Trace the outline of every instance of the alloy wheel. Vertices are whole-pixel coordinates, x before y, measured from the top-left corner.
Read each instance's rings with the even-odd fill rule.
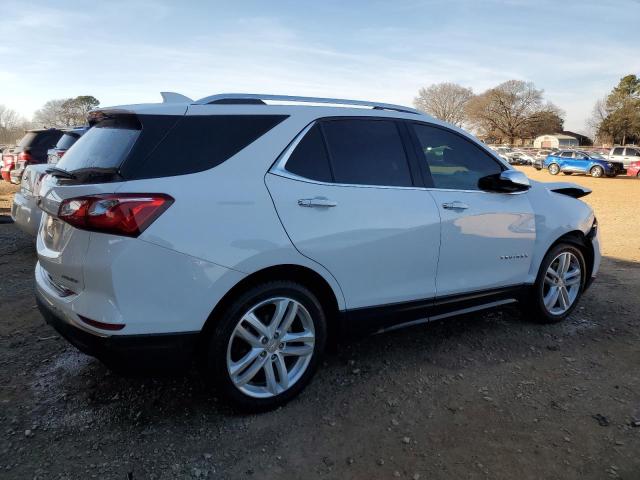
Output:
[[[549,172],[553,175],[555,175],[559,173],[560,169],[558,165],[556,164],[552,164],[547,168],[549,168]]]
[[[596,166],[591,169],[591,176],[597,178],[602,177],[603,173],[604,173],[602,168],[597,166]]]
[[[543,302],[546,309],[551,315],[561,315],[568,311],[575,302],[580,290],[582,279],[582,271],[579,259],[572,253],[567,250],[558,254],[550,264],[545,275],[543,287]]]
[[[288,297],[274,297],[261,302],[253,306],[240,318],[229,339],[226,358],[227,370],[233,385],[244,394],[256,398],[269,398],[280,394],[292,387],[304,374],[314,354],[315,336],[314,323],[308,311],[300,302]]]

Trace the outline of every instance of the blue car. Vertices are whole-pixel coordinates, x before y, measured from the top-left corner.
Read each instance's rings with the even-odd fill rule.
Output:
[[[566,175],[570,175],[574,173],[590,175],[597,178],[605,176],[612,177],[626,173],[622,163],[610,161],[599,153],[573,150],[563,150],[547,156],[544,162],[544,166],[552,175],[556,175],[561,172]]]

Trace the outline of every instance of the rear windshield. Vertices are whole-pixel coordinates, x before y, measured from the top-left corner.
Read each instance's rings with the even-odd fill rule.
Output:
[[[58,141],[55,147],[56,149],[67,150],[80,138],[80,135],[76,133],[65,133]]]
[[[62,134],[62,132],[58,130],[54,130],[50,131],[32,132],[27,132],[17,145],[20,147],[38,147],[53,148]]]
[[[68,171],[99,169],[117,169],[120,177],[129,180],[179,175],[199,172],[215,167],[233,156],[284,120],[287,116],[275,115],[217,115],[195,116],[151,115],[119,115],[96,124],[76,142],[73,149],[66,153],[57,166]]]
[[[85,169],[118,169],[129,153],[141,132],[141,125],[134,117],[124,115],[120,117],[103,120],[95,125],[75,143],[75,147],[67,152],[56,167],[72,172]]]

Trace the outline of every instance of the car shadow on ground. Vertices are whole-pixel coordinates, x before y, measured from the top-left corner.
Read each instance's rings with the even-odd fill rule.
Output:
[[[416,370],[462,375],[480,365],[496,365],[530,356],[543,357],[568,348],[588,337],[609,336],[614,314],[622,318],[633,313],[633,305],[626,310],[611,312],[606,307],[618,307],[611,303],[603,304],[597,299],[612,289],[619,290],[620,284],[634,279],[633,288],[638,289],[638,263],[607,258],[607,268],[583,298],[571,316],[561,324],[541,325],[524,318],[517,307],[511,306],[496,310],[446,319],[391,332],[352,340],[328,351],[318,373],[308,388],[295,403],[304,404],[319,397],[331,402],[331,395],[325,392],[350,391],[354,394],[370,382],[378,382],[377,376],[396,371]],[[204,373],[195,368],[182,373],[155,372],[151,375],[138,372],[132,376],[124,376],[110,371],[99,361],[78,352],[61,338],[54,338],[58,351],[36,371],[31,387],[36,401],[34,414],[51,427],[82,428],[98,420],[124,426],[162,425],[169,418],[188,419],[200,415],[228,418],[238,415],[218,399],[215,388],[206,379]],[[619,317],[615,322],[618,334],[626,334]],[[54,335],[52,330],[45,335]]]

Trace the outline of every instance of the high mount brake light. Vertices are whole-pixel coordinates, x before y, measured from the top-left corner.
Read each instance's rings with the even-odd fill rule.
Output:
[[[174,199],[166,194],[108,194],[78,197],[64,200],[60,205],[58,215],[60,219],[80,229],[133,237],[137,237],[173,203]]]

